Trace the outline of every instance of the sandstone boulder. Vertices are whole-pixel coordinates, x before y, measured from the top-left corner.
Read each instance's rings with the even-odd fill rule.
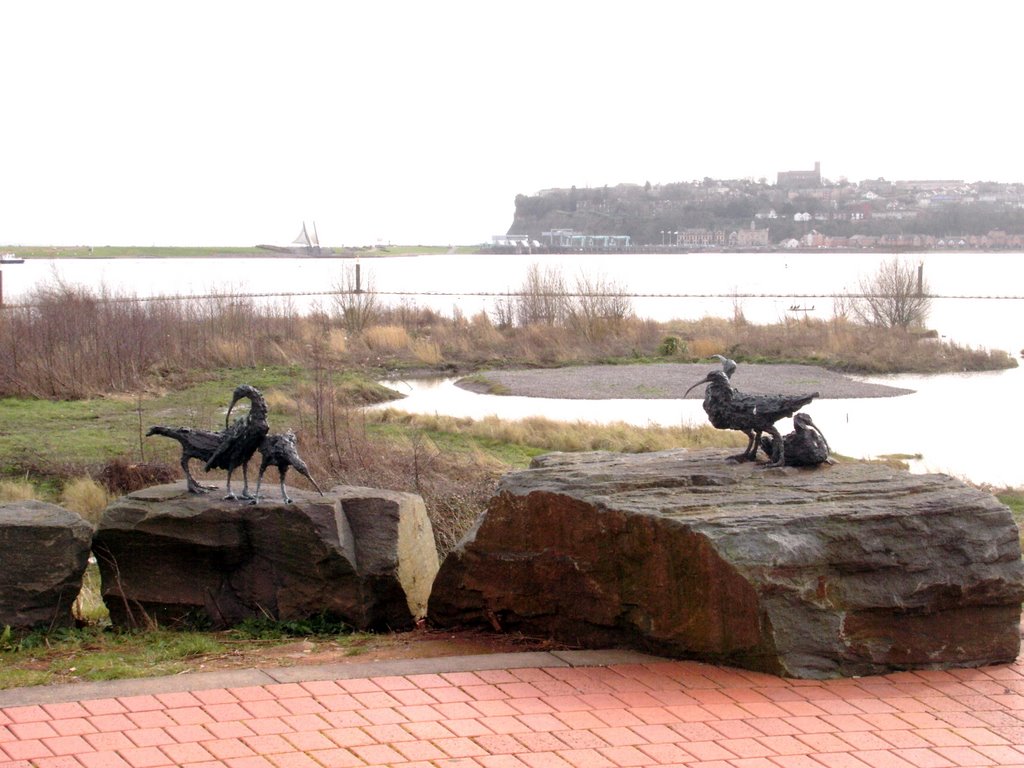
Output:
[[[325,497],[289,488],[292,505],[270,497],[257,505],[222,500],[216,491],[199,497],[188,493],[184,482],[140,490],[116,501],[105,511],[97,531],[93,548],[101,568],[103,596],[115,626],[133,626],[155,620],[163,626],[195,623],[225,628],[252,616],[290,622],[326,613],[359,629],[408,629],[424,614],[425,594],[437,570],[436,550],[431,571],[429,560],[420,556],[405,562],[400,555],[417,550],[409,538],[417,535],[434,547],[431,527],[424,512],[415,524],[418,497],[370,489],[336,489]],[[385,551],[390,540],[393,546],[392,568],[388,570]]]
[[[859,675],[898,669],[970,666],[1012,661],[1018,654],[1024,579],[1018,530],[1009,511],[992,496],[943,475],[916,475],[882,465],[850,462],[810,469],[764,467],[730,462],[724,452],[680,450],[646,454],[554,454],[538,458],[531,469],[507,475],[474,529],[442,564],[429,605],[430,621],[442,626],[476,623],[547,635],[585,647],[620,646],[800,677]]]
[[[7,626],[18,629],[67,627],[73,625],[72,607],[81,589],[83,574],[87,565],[93,533],[93,527],[76,514],[55,505],[39,501],[0,503],[0,630]]]

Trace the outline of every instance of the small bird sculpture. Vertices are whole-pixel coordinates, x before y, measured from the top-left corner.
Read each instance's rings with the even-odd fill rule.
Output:
[[[785,450],[783,438],[774,425],[776,421],[790,416],[817,397],[818,393],[797,396],[744,394],[732,386],[727,373],[728,368],[723,362],[723,370],[712,371],[688,389],[686,394],[701,384],[707,384],[703,405],[711,423],[715,428],[741,431],[749,438],[746,450],[734,458],[742,460],[755,460],[762,432],[768,432],[774,439],[770,467],[782,466],[785,462]]]
[[[146,436],[157,435],[168,437],[176,440],[181,444],[182,452],[180,463],[185,475],[189,493],[202,494],[216,487],[199,484],[190,472],[189,462],[192,458],[205,462],[210,459],[224,437],[224,433],[181,427],[158,426],[153,426],[147,431]]]
[[[288,497],[285,486],[285,476],[289,466],[293,467],[311,482],[322,497],[323,491],[311,476],[306,464],[298,454],[296,447],[297,441],[295,434],[290,429],[287,433],[269,435],[264,438],[259,447],[262,458],[258,476],[255,496],[251,503],[256,505],[260,499],[260,486],[264,472],[271,464],[278,468],[282,499],[287,504],[292,504],[292,499]]]
[[[243,473],[243,488],[241,498],[252,499],[248,492],[247,467],[249,461],[269,431],[267,416],[268,410],[266,401],[258,389],[249,385],[241,385],[235,388],[225,419],[225,431],[219,444],[204,466],[205,472],[214,469],[227,469],[227,500],[233,500],[237,498],[231,490],[232,472],[241,465]],[[244,398],[250,399],[249,413],[239,418],[228,426],[232,410],[237,402]]]
[[[719,354],[710,355],[721,362],[723,370],[727,378],[731,380],[732,375],[737,369],[737,363],[733,360],[725,357]]]
[[[830,447],[824,435],[813,422],[809,414],[801,412],[796,414],[793,418],[794,431],[783,437],[784,457],[786,466],[815,466],[825,463],[835,463],[830,457]],[[773,452],[773,439],[762,435],[760,442],[762,449],[770,456]]]

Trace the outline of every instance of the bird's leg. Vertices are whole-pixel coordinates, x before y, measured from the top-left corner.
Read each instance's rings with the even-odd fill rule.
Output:
[[[251,500],[252,498],[248,491],[248,485],[247,472],[248,462],[242,463],[243,475],[243,488],[242,493],[240,498],[247,500]]]
[[[233,470],[228,470],[226,485],[227,494],[224,498],[224,500],[236,500],[237,497],[235,495],[231,490],[231,475]]]
[[[740,454],[728,458],[739,461],[744,461],[751,460],[756,453],[756,448],[755,446],[753,454],[751,450],[755,437],[753,431],[746,429],[740,430],[741,431],[748,436],[748,444],[745,450]]]
[[[181,460],[181,464],[186,478],[187,486],[189,492],[195,494],[203,494],[210,490],[214,490],[216,486],[202,485],[195,480],[190,471],[189,464],[189,459],[183,455]]]
[[[755,436],[753,442],[752,441],[750,460],[756,460],[757,451],[760,446],[760,443],[762,435],[762,430],[757,430]]]
[[[287,466],[279,468],[280,486],[283,501],[287,504],[292,504],[292,499],[288,497],[285,488],[285,477],[287,470]]]
[[[768,427],[768,431],[772,434],[773,440],[772,460],[765,466],[770,467],[779,467],[784,466],[785,461],[784,450],[784,444],[782,436],[773,425]]]
[[[258,504],[260,499],[260,490],[262,478],[263,474],[265,470],[265,466],[261,466],[257,479],[256,490],[255,495],[252,499],[250,503],[254,505]]]

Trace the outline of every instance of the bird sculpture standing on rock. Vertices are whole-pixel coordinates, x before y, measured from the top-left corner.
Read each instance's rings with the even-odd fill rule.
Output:
[[[190,471],[189,463],[192,458],[205,462],[209,460],[224,438],[224,433],[185,427],[170,427],[157,425],[152,427],[147,431],[146,436],[157,435],[169,437],[178,441],[182,449],[180,463],[185,475],[188,491],[194,494],[201,494],[214,489],[215,486],[202,485],[195,480]]]
[[[241,465],[243,473],[243,487],[241,499],[252,499],[248,492],[247,467],[249,461],[269,431],[267,403],[259,390],[249,385],[240,385],[235,390],[225,418],[225,429],[222,440],[205,465],[205,472],[215,468],[227,470],[227,500],[233,500],[237,498],[231,490],[231,479],[233,471]],[[231,412],[237,402],[244,397],[250,400],[249,413],[239,418],[228,427]]]
[[[258,477],[255,496],[251,503],[256,505],[260,499],[260,487],[263,475],[268,466],[273,465],[278,467],[281,493],[284,503],[291,504],[293,500],[288,497],[285,487],[285,475],[289,466],[293,467],[311,482],[322,497],[324,493],[312,477],[305,462],[299,457],[296,447],[297,440],[295,434],[290,430],[283,434],[266,435],[259,447],[262,459]]]
[[[794,431],[783,437],[784,455],[785,464],[789,466],[815,466],[825,463],[835,463],[830,457],[830,447],[824,436],[812,420],[809,414],[800,412],[793,417]],[[773,439],[763,435],[759,441],[765,453],[771,455],[774,448]]]
[[[817,397],[818,393],[797,396],[744,394],[732,386],[727,371],[731,373],[729,362],[735,370],[735,363],[723,358],[723,370],[713,371],[689,388],[683,396],[701,384],[707,384],[703,405],[711,423],[715,428],[742,431],[748,438],[747,450],[733,458],[740,460],[755,460],[762,432],[768,432],[773,438],[773,451],[768,466],[773,467],[783,466],[785,462],[785,448],[782,436],[774,425],[776,421],[790,416]]]

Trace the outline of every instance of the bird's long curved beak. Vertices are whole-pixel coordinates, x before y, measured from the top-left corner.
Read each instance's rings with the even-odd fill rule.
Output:
[[[706,375],[706,377],[697,382],[686,390],[684,393],[684,399],[688,393],[698,386],[709,382],[709,379]]]
[[[226,415],[225,422],[225,429],[227,429],[229,425],[230,421],[230,415],[233,408],[240,398],[239,396],[234,396],[230,404]]]
[[[304,475],[310,482],[319,493],[323,497],[324,493],[320,487],[312,477],[308,471],[303,471],[300,469],[300,473]]]

